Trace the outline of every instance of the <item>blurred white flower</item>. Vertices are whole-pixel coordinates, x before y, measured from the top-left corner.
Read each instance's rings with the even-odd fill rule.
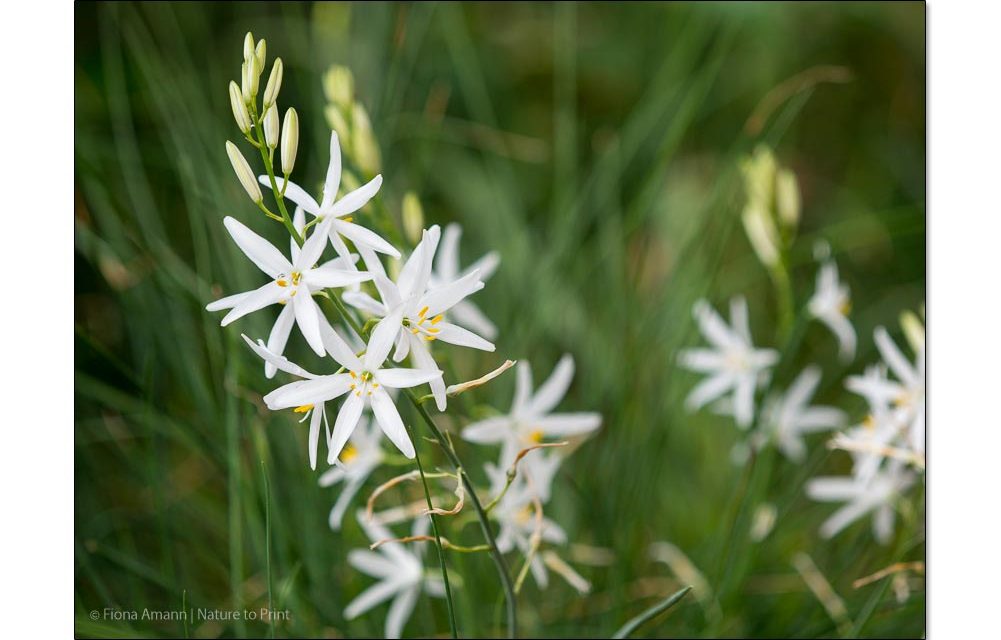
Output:
[[[343,482],[343,487],[329,515],[329,526],[335,531],[340,530],[344,513],[355,495],[370,474],[380,465],[384,458],[384,453],[381,447],[381,436],[377,422],[366,416],[361,421],[332,467],[320,476],[318,484],[322,487],[329,487]]]
[[[319,326],[322,314],[312,297],[313,293],[328,287],[342,287],[371,279],[371,274],[354,269],[350,255],[316,266],[326,243],[324,236],[326,229],[322,227],[307,239],[301,249],[293,241],[290,261],[269,242],[232,217],[225,217],[224,224],[238,246],[272,281],[253,291],[227,296],[206,306],[207,311],[231,309],[220,323],[225,326],[244,315],[276,303],[285,305],[273,327],[268,340],[268,349],[279,355],[283,353],[293,324],[297,324],[306,340],[317,354],[324,355],[324,348]],[[264,367],[269,378],[275,374],[275,368],[267,363]]]
[[[848,317],[851,305],[849,288],[840,282],[836,264],[831,260],[822,265],[817,274],[816,289],[808,304],[808,309],[811,315],[826,325],[838,340],[840,356],[844,362],[850,361],[854,356],[856,348],[856,333]]]
[[[438,369],[428,343],[436,340],[492,352],[494,345],[470,331],[444,320],[444,314],[468,296],[484,287],[475,270],[453,281],[429,289],[432,264],[440,236],[440,228],[436,225],[424,231],[422,240],[404,264],[395,283],[379,273],[373,279],[383,301],[377,301],[363,292],[347,292],[343,297],[344,301],[377,317],[396,317],[396,329],[393,339],[397,343],[393,358],[397,363],[410,355],[415,366],[421,369]],[[443,412],[446,407],[446,388],[442,378],[431,381],[431,387],[438,409]]]
[[[774,349],[754,349],[751,338],[746,300],[742,296],[731,299],[730,319],[731,326],[727,325],[712,307],[703,300],[698,301],[693,308],[693,314],[703,335],[711,344],[713,348],[695,348],[683,350],[679,356],[680,364],[687,369],[708,375],[707,379],[698,384],[689,394],[686,401],[689,411],[694,411],[732,391],[732,413],[739,427],[746,428],[752,423],[754,412],[754,392],[767,370],[777,362],[778,354]]]
[[[533,396],[531,369],[527,361],[518,361],[516,370],[517,374],[514,398],[509,414],[490,417],[467,426],[462,432],[462,438],[468,441],[481,444],[502,443],[501,466],[505,468],[514,462],[514,458],[520,450],[539,443],[548,438],[563,438],[588,434],[596,430],[601,424],[601,415],[593,412],[563,413],[552,413],[567,392],[574,373],[574,359],[567,353],[561,359],[548,379]]]
[[[374,232],[352,222],[347,216],[364,207],[379,190],[383,179],[379,174],[366,184],[348,193],[338,201],[337,194],[341,181],[341,154],[337,133],[332,130],[330,141],[330,161],[327,172],[321,201],[319,203],[300,186],[284,179],[278,179],[277,183],[279,190],[284,192],[284,196],[310,214],[330,224],[327,229],[331,243],[341,257],[348,255],[348,250],[341,237],[350,239],[364,256],[373,250],[396,257],[401,255],[391,244]],[[262,185],[270,186],[270,178],[266,175],[262,175],[257,178]]]
[[[894,504],[897,498],[913,484],[915,476],[896,462],[876,473],[867,483],[851,477],[824,477],[812,479],[806,486],[807,495],[817,501],[846,503],[824,522],[820,531],[823,538],[831,538],[858,519],[873,512],[873,532],[879,544],[886,544],[892,536],[894,519]]]
[[[393,338],[398,329],[401,311],[397,311],[377,324],[373,330],[364,355],[360,359],[336,332],[325,323],[321,324],[325,349],[347,372],[317,376],[268,351],[262,343],[256,344],[247,339],[252,348],[265,360],[271,362],[279,369],[307,379],[287,384],[264,396],[264,402],[272,410],[294,408],[300,412],[310,411],[316,405],[348,394],[340,408],[328,444],[328,463],[334,463],[356,426],[365,407],[370,406],[377,422],[384,433],[406,457],[413,458],[415,454],[413,445],[391,396],[387,393],[386,388],[409,388],[440,378],[443,373],[436,369],[381,368],[392,348]],[[315,458],[311,458],[311,466],[315,469]]]
[[[874,339],[884,362],[897,380],[893,380],[883,376],[856,376],[848,379],[846,385],[848,389],[866,398],[874,414],[882,410],[887,412],[886,419],[905,433],[905,444],[920,454],[924,454],[925,424],[925,354],[923,345],[919,345],[913,364],[905,357],[883,327],[878,327],[874,333]]]
[[[378,579],[378,582],[364,591],[348,604],[344,611],[344,619],[351,620],[368,611],[385,601],[393,599],[386,617],[384,634],[386,638],[399,638],[422,590],[432,597],[444,597],[444,585],[439,577],[425,576],[422,561],[424,543],[409,543],[407,547],[398,541],[383,542],[375,551],[358,549],[350,551],[347,557],[349,564],[360,572]],[[394,538],[391,532],[382,525],[366,520],[363,511],[358,511],[357,519],[372,543]],[[427,535],[430,519],[423,517],[415,520],[412,535],[417,536]]]
[[[462,232],[460,225],[452,223],[444,228],[430,278],[430,288],[436,288],[457,280],[476,271],[481,281],[487,281],[497,269],[500,261],[499,254],[495,251],[491,251],[460,273],[459,261],[459,243]],[[468,300],[460,300],[445,314],[459,324],[491,340],[497,336],[497,327],[483,313],[478,307]]]
[[[802,462],[806,455],[806,447],[803,441],[803,436],[810,433],[838,428],[846,421],[846,414],[839,409],[827,406],[809,406],[821,378],[820,368],[809,365],[796,379],[781,397],[767,404],[763,411],[763,425],[784,455],[795,462]]]

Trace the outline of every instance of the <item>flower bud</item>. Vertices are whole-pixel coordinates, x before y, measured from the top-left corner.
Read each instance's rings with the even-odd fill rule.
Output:
[[[276,58],[264,92],[263,103],[265,110],[275,103],[278,94],[280,90],[283,77],[283,64],[281,58]]]
[[[237,147],[230,141],[226,141],[226,150],[234,170],[243,187],[252,200],[256,203],[262,202],[263,198],[259,185],[246,159]]]
[[[416,194],[412,192],[407,192],[403,198],[402,209],[402,219],[405,236],[410,243],[414,245],[420,242],[423,228],[424,228],[424,217],[421,204]]]
[[[335,64],[328,69],[323,78],[323,88],[328,101],[345,111],[350,110],[354,95],[354,82],[353,75],[349,68]]]
[[[252,33],[248,32],[245,37],[244,44],[243,53],[244,61],[248,61],[252,57],[255,55],[255,40]]]
[[[271,105],[268,109],[264,117],[263,125],[265,136],[266,145],[271,149],[278,147],[279,131],[280,125],[278,111],[276,105]]]
[[[281,158],[283,175],[288,176],[292,171],[296,158],[299,135],[299,121],[297,113],[293,107],[286,111],[282,128],[281,149]]]
[[[797,227],[800,215],[801,205],[800,193],[795,174],[787,169],[780,169],[776,175],[775,194],[777,214],[780,221],[787,230],[794,231]]]
[[[235,82],[231,81],[229,85],[229,92],[233,114],[239,129],[245,134],[249,132],[252,125],[246,104],[243,99],[242,93],[240,88]]]
[[[350,128],[339,107],[332,104],[327,104],[324,111],[328,125],[331,129],[337,133],[345,153],[349,153],[351,139],[350,138]]]
[[[770,268],[777,266],[780,260],[779,245],[779,235],[774,223],[767,210],[755,204],[749,204],[744,210],[742,217],[745,230],[752,247],[763,264]]]
[[[250,59],[243,64],[242,71],[242,91],[245,101],[249,102],[253,101],[258,92],[259,86],[259,78],[261,71],[258,65],[256,57],[252,55]]]
[[[264,39],[261,39],[257,44],[255,51],[255,58],[257,62],[257,67],[261,72],[265,68],[267,56],[266,55],[266,43]]]
[[[379,148],[374,136],[368,115],[361,103],[355,103],[352,107],[351,116],[352,150],[354,154],[354,160],[362,171],[371,176],[379,173],[381,165],[381,157]]]
[[[921,352],[925,347],[925,328],[923,323],[914,312],[907,310],[902,313],[900,317],[900,323],[903,329],[905,337],[911,348],[916,353]]]

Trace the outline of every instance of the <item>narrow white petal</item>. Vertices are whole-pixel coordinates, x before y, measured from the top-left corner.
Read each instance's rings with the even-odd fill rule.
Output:
[[[264,401],[270,409],[275,410],[303,406],[312,404],[316,405],[334,399],[347,392],[352,380],[348,374],[333,374],[294,382],[284,385],[264,396]]]
[[[722,373],[710,377],[702,381],[691,391],[686,399],[686,406],[689,411],[696,411],[710,402],[718,398],[734,386],[734,379],[730,374]]]
[[[511,414],[516,415],[520,415],[524,413],[532,394],[532,375],[531,368],[528,362],[524,360],[519,360],[516,367],[516,382]]]
[[[331,131],[329,149],[330,157],[324,185],[321,206],[322,210],[327,210],[334,202],[340,185],[342,160],[338,136],[336,131]]]
[[[754,397],[755,381],[753,376],[742,376],[737,381],[734,391],[734,417],[739,427],[746,428],[750,425],[753,419],[754,411]]]
[[[564,354],[547,380],[540,386],[529,404],[527,411],[534,415],[543,415],[553,410],[564,397],[571,383],[575,369],[573,357],[569,354]]]
[[[819,501],[844,501],[852,499],[860,494],[863,489],[855,480],[849,477],[818,477],[809,481],[806,486],[806,493],[811,499]]]
[[[402,589],[406,588],[404,584],[398,581],[390,579],[386,579],[365,590],[361,594],[348,604],[343,613],[346,620],[351,620],[387,600],[391,598]]]
[[[320,322],[320,331],[323,344],[328,354],[339,364],[349,370],[357,372],[364,369],[364,365],[344,339],[340,335],[329,323],[326,319],[326,317],[321,315]]]
[[[346,303],[371,315],[377,317],[383,317],[386,313],[386,307],[380,302],[363,292],[347,291],[342,294],[342,300]]]
[[[498,334],[498,330],[496,326],[478,307],[468,300],[464,300],[456,304],[450,311],[450,317],[458,324],[467,328],[489,340],[496,338]]]
[[[434,270],[439,281],[447,282],[456,279],[459,273],[459,264],[458,245],[462,232],[461,226],[456,223],[449,223],[442,231],[439,248],[434,261]]]
[[[442,372],[438,370],[410,369],[404,368],[396,368],[394,369],[383,369],[375,371],[374,375],[377,381],[385,387],[394,388],[409,388],[429,382],[433,379],[442,377]]]
[[[316,470],[317,452],[319,443],[320,429],[323,411],[323,405],[318,405],[313,408],[310,421],[310,426],[308,435],[309,459],[311,470]]]
[[[409,342],[412,361],[418,369],[433,370],[440,370],[425,341],[405,331],[404,336]],[[438,410],[444,412],[447,406],[446,386],[442,376],[428,381]]]
[[[343,263],[335,260],[305,272],[303,277],[312,290],[327,288],[339,288],[371,280],[372,275],[367,272],[343,268]]]
[[[255,353],[263,359],[268,364],[274,366],[276,370],[284,371],[293,375],[309,379],[315,379],[317,376],[293,363],[283,356],[275,353],[270,350],[261,343],[256,343],[245,335],[241,335]]]
[[[221,326],[226,326],[236,320],[248,314],[278,302],[284,294],[284,289],[272,281],[251,292],[249,292],[243,300],[229,311],[221,320]]]
[[[531,426],[540,430],[546,436],[555,438],[573,436],[589,433],[597,429],[601,423],[601,415],[597,413],[580,413],[567,413],[550,415],[536,419]]]
[[[893,372],[902,383],[909,386],[914,384],[917,380],[917,376],[915,370],[900,351],[887,332],[884,327],[877,327],[874,333],[874,338],[877,346],[884,360]]]
[[[297,271],[304,272],[310,270],[318,261],[326,245],[329,232],[330,220],[326,220],[313,229],[312,233],[305,241],[300,251],[294,260],[293,269]]]
[[[383,431],[404,456],[411,459],[415,458],[415,450],[400,416],[392,400],[384,390],[380,388],[374,390],[370,399],[372,410],[379,425]]]
[[[289,305],[284,305],[270,333],[267,344],[268,351],[278,356],[282,356],[292,328],[295,322],[294,309]],[[277,364],[266,360],[265,367],[266,378],[273,378],[277,370]]]
[[[413,586],[400,593],[392,603],[386,617],[385,632],[387,638],[397,639],[401,637],[402,631],[405,624],[409,618],[415,606],[419,592],[419,586]]]
[[[467,268],[467,272],[478,271],[481,280],[487,281],[495,272],[500,263],[500,255],[495,251],[491,251],[483,256]]]
[[[826,538],[832,537],[873,509],[874,505],[868,501],[862,501],[860,500],[849,503],[838,510],[822,524],[820,531],[821,535]]]
[[[467,441],[480,444],[491,444],[501,442],[514,436],[514,432],[510,417],[506,416],[499,416],[487,418],[469,425],[461,432],[461,437]]]
[[[381,554],[369,550],[355,549],[348,552],[347,560],[350,565],[357,570],[365,574],[378,578],[385,578],[393,576],[399,572],[399,566]]]
[[[363,362],[367,370],[372,371],[379,369],[388,356],[402,325],[403,308],[399,307],[377,323],[370,336]]]
[[[495,345],[472,332],[457,325],[447,322],[441,322],[435,327],[439,329],[438,333],[434,334],[437,340],[454,345],[468,347],[490,352],[495,351]]]
[[[288,273],[291,269],[291,263],[269,242],[232,217],[227,216],[224,220],[224,225],[239,248],[256,266],[273,279],[284,273]]]
[[[328,463],[333,464],[340,454],[343,448],[357,425],[364,407],[364,400],[352,391],[346,397],[339,410],[328,447]],[[346,374],[342,374],[350,380],[350,376]]]
[[[455,281],[436,287],[425,294],[419,306],[428,306],[428,317],[433,317],[446,311],[466,297],[482,289],[484,285],[477,272],[473,272]]]
[[[333,205],[330,210],[330,215],[337,217],[345,216],[354,212],[360,209],[368,203],[378,192],[381,186],[383,180],[381,174],[377,176],[364,185],[347,194]]]
[[[318,355],[323,356],[325,352],[320,330],[319,316],[321,312],[306,287],[301,287],[297,295],[292,297],[291,302],[299,329],[309,345]]]
[[[284,188],[285,198],[291,201],[312,215],[317,215],[320,209],[318,203],[301,187],[293,182],[289,181],[286,188],[284,178],[276,177],[276,183],[280,192]],[[266,187],[271,188],[271,184],[269,176],[265,175],[260,175],[257,180]]]
[[[230,309],[236,306],[253,292],[243,292],[221,298],[206,305],[206,310],[212,312],[221,310]]]
[[[722,370],[726,362],[726,356],[722,353],[715,350],[700,348],[683,349],[679,355],[679,364],[688,370],[705,373]]]
[[[332,229],[338,233],[349,239],[361,250],[361,247],[367,247],[379,252],[398,258],[401,254],[391,244],[373,231],[359,225],[339,219],[334,219]]]

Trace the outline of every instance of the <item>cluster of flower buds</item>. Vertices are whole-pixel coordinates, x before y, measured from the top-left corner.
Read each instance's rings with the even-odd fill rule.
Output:
[[[323,79],[324,94],[327,100],[325,114],[329,127],[338,133],[346,154],[352,158],[359,171],[367,178],[376,174],[381,170],[381,156],[368,113],[364,106],[355,99],[355,85],[353,73],[346,67],[334,64],[325,73]]]
[[[800,193],[795,175],[791,170],[779,166],[771,149],[760,145],[751,157],[744,161],[742,168],[747,199],[742,216],[743,223],[752,246],[762,263],[775,269],[795,235],[800,215]]]

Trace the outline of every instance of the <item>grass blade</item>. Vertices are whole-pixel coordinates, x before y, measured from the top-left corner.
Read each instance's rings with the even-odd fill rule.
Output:
[[[680,601],[693,587],[687,586],[665,599],[654,605],[630,620],[617,631],[612,637],[616,639],[628,638],[642,626],[664,612],[668,610]]]

